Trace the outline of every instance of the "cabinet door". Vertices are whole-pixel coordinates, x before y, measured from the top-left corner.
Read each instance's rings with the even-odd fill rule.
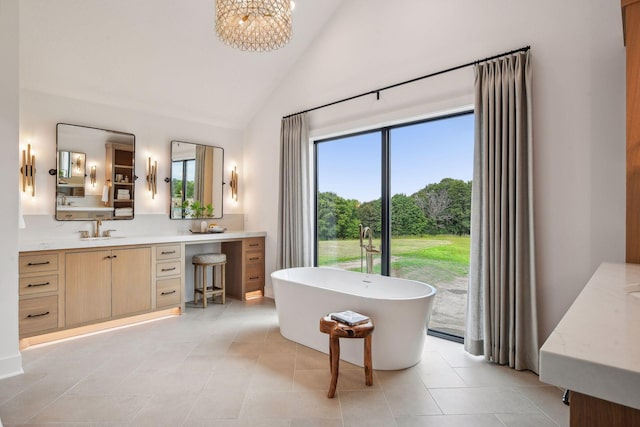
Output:
[[[135,313],[143,311],[147,311],[151,309],[151,247],[140,248],[112,250],[112,316],[118,316]]]
[[[66,276],[65,303],[66,323],[67,327],[97,320],[109,318],[111,314],[111,251],[92,251],[88,252],[68,253],[66,257]]]

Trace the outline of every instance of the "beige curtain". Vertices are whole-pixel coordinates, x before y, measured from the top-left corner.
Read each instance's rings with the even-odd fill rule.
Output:
[[[476,65],[475,70],[475,142],[471,229],[471,256],[465,342],[465,350],[476,355],[484,354],[486,360],[499,364],[506,364],[518,370],[528,369],[538,373],[538,333],[537,320],[533,209],[531,63],[529,51]]]
[[[312,222],[310,204],[309,130],[306,114],[300,114],[282,119],[281,133],[278,234],[277,251],[277,269],[312,265]]]

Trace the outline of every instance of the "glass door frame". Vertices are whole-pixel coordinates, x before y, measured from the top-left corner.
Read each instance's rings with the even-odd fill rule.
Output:
[[[317,219],[318,213],[318,145],[324,142],[328,142],[367,134],[380,133],[381,137],[380,145],[381,153],[381,181],[380,185],[381,191],[381,272],[382,276],[389,276],[391,260],[391,196],[391,145],[390,134],[393,129],[417,125],[429,122],[442,120],[475,113],[473,108],[469,108],[457,112],[435,116],[425,119],[399,123],[394,125],[375,128],[352,133],[346,133],[341,135],[313,140],[314,194],[314,249],[314,266],[318,266],[318,256],[319,248]]]

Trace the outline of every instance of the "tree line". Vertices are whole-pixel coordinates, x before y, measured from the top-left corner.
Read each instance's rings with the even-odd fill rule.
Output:
[[[398,194],[391,197],[391,236],[416,236],[445,234],[470,235],[471,189],[472,183],[450,178],[444,178],[438,183],[429,184],[412,195]],[[332,192],[323,192],[318,194],[318,224],[318,240],[351,239],[359,239],[359,223],[371,228],[375,237],[379,237],[381,233],[381,199],[362,203],[354,199],[345,199]]]

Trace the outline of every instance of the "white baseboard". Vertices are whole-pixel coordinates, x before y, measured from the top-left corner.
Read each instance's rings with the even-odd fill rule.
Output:
[[[0,380],[18,375],[23,374],[21,353],[17,352],[15,355],[7,357],[0,359]],[[0,427],[2,427],[2,424],[0,420]]]

